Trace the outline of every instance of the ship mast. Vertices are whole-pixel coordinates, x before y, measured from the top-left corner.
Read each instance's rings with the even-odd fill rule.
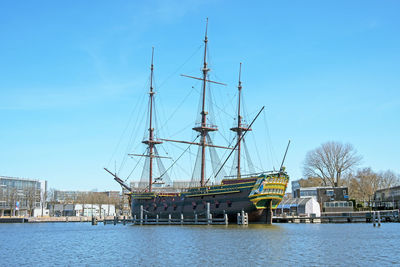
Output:
[[[149,109],[149,129],[148,127],[149,135],[148,140],[141,141],[148,146],[148,148],[149,166],[149,184],[148,188],[150,193],[152,191],[153,177],[153,165],[154,151],[154,147],[156,144],[160,144],[163,142],[155,140],[154,139],[154,128],[152,127],[153,109],[154,96],[155,92],[153,90],[153,77],[154,67],[153,63],[154,51],[154,46],[152,49],[151,70],[150,83],[149,100],[150,104]]]
[[[205,178],[205,167],[206,147],[211,147],[227,149],[232,149],[232,148],[221,146],[217,146],[207,142],[208,132],[219,130],[215,125],[207,124],[207,117],[208,113],[205,109],[207,83],[212,83],[220,85],[226,86],[226,84],[214,81],[207,79],[207,75],[210,70],[207,63],[207,49],[208,39],[207,35],[208,23],[208,17],[207,19],[204,42],[204,49],[203,66],[202,70],[203,76],[202,78],[181,74],[182,76],[202,81],[202,108],[200,113],[201,115],[201,122],[199,126],[192,128],[194,131],[199,132],[200,142],[191,142],[175,140],[167,139],[160,139],[165,141],[192,144],[196,145],[201,146],[201,169],[200,186],[205,186],[206,183]]]
[[[200,140],[201,150],[201,175],[200,186],[205,186],[205,161],[206,139],[208,132],[217,130],[217,127],[210,125],[207,126],[207,116],[208,112],[205,111],[205,101],[207,82],[207,76],[209,69],[207,63],[207,46],[208,40],[207,36],[208,22],[208,17],[207,19],[206,28],[204,42],[204,50],[203,67],[202,71],[203,73],[203,77],[202,82],[203,80],[202,93],[202,102],[201,121],[201,125],[192,129],[199,132],[201,136]]]
[[[244,131],[251,131],[251,129],[247,127],[247,125],[242,124],[241,107],[241,92],[242,88],[241,79],[241,69],[242,63],[240,63],[239,73],[238,90],[238,100],[237,121],[237,126],[233,128],[231,128],[231,130],[237,133],[237,178],[241,178],[241,156],[240,158],[241,152],[241,138]]]

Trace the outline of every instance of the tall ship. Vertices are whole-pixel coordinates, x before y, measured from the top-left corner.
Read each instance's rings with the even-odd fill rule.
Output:
[[[210,83],[224,85],[221,83],[210,80],[207,58],[207,51],[208,40],[207,33],[208,23],[207,19],[204,42],[204,50],[202,66],[202,77],[197,77],[181,75],[201,81],[201,96],[199,121],[192,129],[196,134],[196,139],[192,141],[182,141],[156,137],[154,125],[154,96],[155,92],[153,78],[154,67],[153,63],[154,47],[152,52],[149,95],[149,103],[147,119],[148,125],[146,137],[142,142],[146,147],[146,152],[142,154],[129,154],[133,156],[145,157],[146,161],[142,175],[146,176],[146,182],[142,181],[141,186],[133,187],[127,184],[117,173],[105,168],[125,190],[129,197],[132,217],[141,217],[144,211],[149,218],[181,218],[182,214],[186,219],[204,215],[207,208],[214,218],[223,217],[227,215],[230,222],[236,221],[237,213],[247,212],[249,222],[257,222],[272,223],[272,212],[281,201],[285,193],[289,179],[288,175],[283,166],[284,158],[279,170],[246,173],[242,171],[241,161],[246,134],[252,130],[252,125],[264,108],[260,110],[250,124],[246,124],[242,115],[241,105],[242,89],[240,62],[239,76],[237,90],[238,95],[235,125],[230,129],[235,135],[234,141],[228,146],[218,146],[213,143],[210,133],[218,131],[217,126],[210,123],[208,119],[209,113],[206,108],[208,87]],[[157,147],[164,142],[176,142],[190,146],[198,146],[198,152],[194,166],[193,174],[189,183],[178,188],[171,185],[171,181],[167,173],[170,167],[165,168],[162,162],[163,157],[159,155]],[[235,155],[232,160],[236,166],[230,176],[222,176],[224,167],[231,155]],[[206,176],[206,163],[211,164],[206,158],[206,152],[210,148],[213,152],[210,156],[214,171],[210,177]],[[220,161],[214,149],[222,149],[229,151],[228,155]],[[155,163],[161,169],[160,174],[156,176],[154,170]],[[245,154],[249,153],[245,148]]]

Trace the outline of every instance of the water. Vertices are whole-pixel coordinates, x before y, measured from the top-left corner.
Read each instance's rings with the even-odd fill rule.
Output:
[[[89,223],[44,223],[40,224],[0,224],[0,266],[7,266],[174,266],[211,266],[215,265],[236,266],[295,266],[363,266],[367,264],[371,266],[400,265],[398,249],[400,242],[400,224],[392,223],[383,224],[382,228],[373,228],[371,224],[276,224],[272,226],[263,225],[237,226],[145,226],[101,225],[93,226]]]

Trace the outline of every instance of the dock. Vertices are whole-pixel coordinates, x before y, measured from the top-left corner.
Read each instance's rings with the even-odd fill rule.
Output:
[[[212,218],[211,216],[208,218],[204,217],[184,218],[182,214],[180,218],[173,218],[170,216],[167,218],[159,218],[158,216],[155,218],[148,218],[146,215],[142,218],[138,218],[135,216],[132,218],[119,217],[115,217],[112,219],[100,219],[93,217],[92,221],[92,225],[97,225],[98,223],[102,223],[105,225],[110,224],[114,224],[114,225],[118,224],[145,225],[228,225],[228,216],[226,215],[222,218]]]
[[[28,219],[23,217],[0,217],[0,223],[27,223],[28,221]]]
[[[336,212],[322,213],[320,217],[315,217],[303,215],[293,215],[273,216],[273,222],[278,223],[369,223],[373,222],[375,216],[379,216],[382,222],[400,222],[399,217],[399,210],[383,210],[381,211],[372,211],[350,212]]]

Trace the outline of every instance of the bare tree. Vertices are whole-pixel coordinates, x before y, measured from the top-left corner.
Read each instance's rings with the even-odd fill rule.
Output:
[[[315,187],[322,186],[324,183],[322,179],[318,177],[310,177],[306,179],[302,179],[298,180],[299,183],[301,187]]]
[[[58,202],[56,198],[55,190],[56,191],[54,188],[51,188],[48,193],[47,195],[48,199],[48,203],[52,206],[52,216],[54,216],[55,208],[55,204],[59,203]]]
[[[374,172],[371,168],[364,168],[358,170],[355,174],[351,174],[347,180],[347,183],[349,190],[350,197],[355,199],[359,201],[370,201],[376,191],[376,190],[388,188],[398,185],[400,182],[400,176],[390,170],[382,171],[378,173]]]
[[[380,182],[379,187],[379,189],[389,188],[400,184],[400,178],[397,174],[390,170],[386,170],[388,171],[383,171],[378,174]]]
[[[40,190],[40,197],[41,213],[42,218],[44,215],[44,210],[46,205],[47,199],[47,190]]]
[[[304,163],[303,173],[305,177],[316,177],[321,178],[325,185],[336,186],[341,186],[341,178],[347,174],[356,166],[361,162],[361,158],[351,144],[344,144],[337,142],[328,142],[323,144],[319,147],[307,153]]]
[[[15,216],[16,203],[18,200],[18,193],[16,188],[12,187],[7,187],[6,192],[7,202],[7,206],[9,206],[10,210],[10,214],[11,216]]]
[[[96,192],[89,192],[88,194],[87,203],[90,204],[91,204],[91,212],[93,218],[94,215],[94,211],[93,213],[94,205],[95,203],[96,205]]]
[[[89,200],[89,196],[88,193],[84,192],[80,192],[77,197],[76,202],[76,204],[82,204],[82,212],[81,216],[84,216],[85,212],[85,205],[88,204]]]
[[[378,190],[380,185],[380,178],[377,173],[373,172],[371,168],[364,168],[357,171],[356,173],[349,176],[348,183],[350,197],[355,199],[359,201],[370,201],[376,190]]]
[[[30,186],[24,189],[24,195],[26,199],[26,204],[28,212],[28,216],[32,216],[32,212],[33,210],[36,206],[37,198],[38,198],[37,194],[37,190],[34,186]]]
[[[0,204],[4,207],[6,206],[7,200],[6,192],[5,188],[3,188],[0,184]],[[2,215],[3,213],[4,215],[4,210],[2,210],[0,214],[0,218]]]

